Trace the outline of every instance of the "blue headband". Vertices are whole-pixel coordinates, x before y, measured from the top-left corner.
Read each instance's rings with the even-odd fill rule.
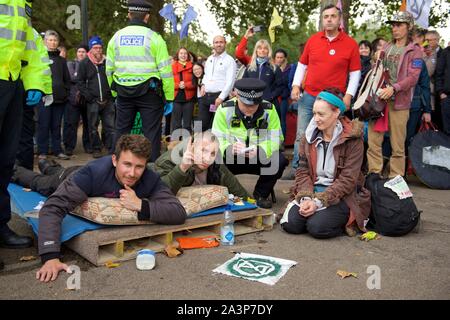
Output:
[[[331,93],[324,91],[323,91],[319,93],[318,97],[324,100],[329,103],[335,107],[340,109],[341,114],[342,114],[346,111],[346,107],[343,101],[338,97]]]

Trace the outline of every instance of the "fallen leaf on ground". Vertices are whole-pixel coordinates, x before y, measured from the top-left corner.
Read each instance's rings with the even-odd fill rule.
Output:
[[[288,189],[286,189],[281,191],[285,194],[290,194],[290,190]]]
[[[172,245],[167,245],[165,249],[165,252],[168,257],[171,258],[177,257],[177,256],[182,254],[182,250],[178,249],[176,246]]]
[[[20,258],[20,261],[24,262],[29,261],[35,260],[38,258],[35,256],[24,256]]]
[[[375,240],[379,240],[381,238],[376,232],[370,231],[363,234],[359,237],[360,240],[368,242],[368,241]]]
[[[247,202],[251,204],[256,204],[256,200],[252,198],[248,197],[250,198],[247,198]]]
[[[70,291],[76,291],[76,288],[70,288],[66,287],[65,290]],[[55,295],[56,295],[56,294],[55,293]]]
[[[119,263],[115,263],[111,261],[109,261],[105,263],[105,266],[108,268],[115,268],[120,266],[120,264]]]
[[[349,277],[353,277],[358,278],[357,275],[357,273],[353,273],[341,270],[338,270],[337,273],[337,275],[341,277],[341,279],[343,279]]]

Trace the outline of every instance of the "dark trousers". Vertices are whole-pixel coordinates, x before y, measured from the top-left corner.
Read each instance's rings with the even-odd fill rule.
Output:
[[[76,148],[77,142],[77,135],[80,118],[81,117],[83,124],[82,141],[84,150],[87,152],[92,150],[89,139],[88,123],[87,114],[87,107],[85,103],[81,106],[75,106],[70,103],[66,106],[66,110],[64,116],[63,141],[66,150],[72,151]]]
[[[418,130],[423,112],[422,110],[410,110],[410,113],[409,118],[407,124],[407,134],[405,143],[406,145],[406,151],[412,139],[417,132]]]
[[[446,98],[440,101],[441,106],[442,118],[442,122],[443,132],[447,134],[448,135],[450,135],[450,96],[449,94]]]
[[[288,222],[282,224],[282,228],[288,233],[295,234],[299,234],[308,233],[315,238],[322,239],[335,237],[341,235],[348,220],[350,211],[344,200],[335,205],[331,206],[323,210],[318,211],[310,217],[306,218],[299,214],[299,206],[295,205],[288,211]]]
[[[162,131],[164,136],[169,136],[171,133],[171,123],[172,115],[170,112],[169,114],[164,116],[165,119],[164,130]]]
[[[443,126],[442,110],[442,106],[443,100],[441,100],[439,94],[436,93],[435,95],[430,98],[434,99],[433,98],[435,99],[435,104],[434,109],[431,114],[432,122],[441,130],[443,130],[444,127]]]
[[[95,102],[93,103],[88,103],[87,108],[88,128],[90,145],[94,151],[101,151],[102,147],[102,141],[98,132],[98,127],[100,119],[102,122],[102,127],[104,134],[104,140],[105,147],[111,154],[113,151],[114,129],[115,113],[114,106],[110,101],[105,105],[100,105]]]
[[[171,116],[171,134],[174,130],[182,128],[192,132],[192,120],[194,107],[194,103],[191,101],[187,102],[174,102],[173,106],[173,110]]]
[[[65,102],[63,103],[54,103],[49,106],[45,106],[42,104],[39,105],[38,110],[38,126],[37,135],[38,153],[44,155],[48,154],[49,140],[51,134],[51,141],[52,151],[55,156],[62,152],[61,141],[61,124],[63,116],[67,103]]]
[[[159,157],[161,149],[161,127],[163,112],[163,103],[162,98],[152,91],[150,91],[144,95],[139,97],[129,98],[118,96],[117,100],[116,117],[116,127],[115,142],[124,134],[130,133],[134,123],[135,117],[137,112],[140,112],[142,123],[142,130],[146,138],[150,140],[152,147],[150,162],[154,162]]]
[[[264,198],[268,197],[273,189],[277,181],[282,175],[285,168],[289,163],[282,153],[273,153],[270,159],[270,162],[266,164],[264,160],[264,164],[259,161],[255,164],[249,163],[243,164],[236,158],[232,164],[225,163],[229,170],[234,174],[245,174],[243,173],[258,175],[259,177],[255,186],[254,193],[258,194]],[[262,169],[271,167],[273,165],[272,174],[266,174]]]
[[[82,167],[80,166],[73,166],[66,169],[62,167],[62,166],[55,162],[54,164],[45,169],[45,172],[39,173],[27,169],[20,166],[17,167],[13,177],[12,182],[40,193],[45,196],[50,196],[58,187],[61,183],[68,176],[73,172]]]
[[[23,122],[17,155],[16,160],[17,164],[30,170],[33,170],[34,160],[34,145],[35,123],[35,108],[26,106],[23,113]]]
[[[215,113],[216,112],[210,112],[210,105],[215,104],[215,100],[219,97],[220,93],[220,92],[216,93],[208,93],[200,99],[199,100],[199,111],[198,120],[201,121],[202,128],[202,132],[207,131],[205,130],[211,129]]]
[[[10,81],[0,80],[0,229],[6,225],[11,218],[10,197],[7,188],[13,172],[13,168],[20,139],[23,113],[24,91],[22,82],[20,80],[14,81]]]
[[[280,112],[280,121],[282,129],[282,134],[283,132],[284,139],[286,139],[286,134],[287,126],[286,122],[287,114],[289,107],[288,99],[286,98],[281,101]]]

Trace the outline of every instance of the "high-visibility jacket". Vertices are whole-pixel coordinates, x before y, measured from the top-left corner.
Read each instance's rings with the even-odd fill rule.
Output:
[[[52,94],[52,81],[50,65],[50,61],[47,49],[45,46],[40,34],[33,28],[33,32],[27,35],[26,49],[24,53],[25,60],[28,61],[28,66],[22,70],[22,79],[25,88],[30,88],[42,91],[46,95]]]
[[[222,156],[224,156],[227,148],[237,142],[242,142],[248,147],[255,146],[263,149],[266,154],[267,158],[271,158],[272,154],[280,149],[280,145],[283,138],[280,122],[275,106],[267,101],[263,101],[260,105],[264,108],[264,112],[256,120],[256,126],[247,130],[241,118],[236,114],[237,102],[236,98],[223,103],[217,110],[215,114],[212,127],[212,131],[218,139]]]
[[[24,84],[25,90],[33,89],[42,91],[45,94],[51,94],[51,75],[49,69],[49,64],[48,55],[43,53],[43,47],[42,40],[37,32],[33,30],[31,25],[32,1],[18,0],[0,0],[0,79],[16,81],[20,77]]]
[[[153,77],[161,80],[166,100],[174,100],[174,83],[170,56],[169,56],[166,43],[160,35],[149,28],[141,25],[130,25],[115,33],[115,34],[108,43],[107,52],[106,73],[110,87],[114,81],[117,85],[126,86],[135,86],[144,82]]]

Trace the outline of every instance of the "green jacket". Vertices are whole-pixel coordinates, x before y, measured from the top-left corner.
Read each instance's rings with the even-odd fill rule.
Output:
[[[185,173],[181,171],[180,166],[174,163],[171,158],[172,152],[178,152],[180,149],[185,150],[187,142],[183,142],[180,146],[168,151],[164,153],[156,160],[154,169],[160,176],[163,182],[171,189],[174,194],[177,194],[180,188],[190,186],[194,183],[195,177],[194,169],[192,167]],[[224,164],[215,164],[218,168],[220,175],[220,183],[215,183],[227,187],[229,192],[234,195],[246,199],[250,197],[248,193],[235,177]]]
[[[156,78],[162,80],[164,94],[166,99],[172,101],[174,98],[174,83],[171,62],[171,57],[169,56],[166,43],[160,35],[149,28],[132,22],[130,25],[116,32],[108,44],[107,51],[106,72],[110,87],[114,81],[117,84],[123,86],[135,86],[145,82],[151,78]]]
[[[263,111],[260,116],[256,119],[256,127],[247,130],[243,122],[236,113],[237,103],[236,97],[220,105],[216,112],[212,127],[212,131],[216,136],[220,143],[220,151],[224,157],[226,149],[238,141],[245,143],[248,147],[255,146],[262,149],[269,159],[272,154],[280,149],[280,145],[283,138],[280,122],[275,106],[269,102],[263,101],[261,104]]]

